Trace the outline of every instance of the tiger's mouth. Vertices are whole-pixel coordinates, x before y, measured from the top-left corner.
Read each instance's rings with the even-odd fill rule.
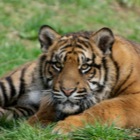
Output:
[[[67,115],[71,115],[75,114],[80,113],[94,105],[97,104],[98,100],[95,95],[91,91],[90,93],[84,92],[79,95],[77,92],[73,93],[72,95],[67,97],[68,96],[66,96],[60,92],[56,92],[52,90],[44,90],[43,92],[46,97],[47,95],[48,102],[47,100],[48,104],[54,104],[55,107],[57,112],[62,113]]]
[[[76,99],[73,97],[70,98],[69,96],[69,98],[67,97],[61,100],[60,100],[56,98],[55,100],[56,110],[63,113],[68,115],[72,115],[75,114],[80,113],[89,108],[97,103],[97,101],[94,95],[92,94],[88,94],[86,95],[82,98],[78,99]]]

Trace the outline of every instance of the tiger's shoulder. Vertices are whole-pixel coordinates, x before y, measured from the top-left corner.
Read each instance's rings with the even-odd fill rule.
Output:
[[[128,52],[130,50],[127,48],[131,48],[130,51],[131,49],[137,51],[135,52],[140,53],[140,44],[135,41],[133,41],[129,39],[129,40],[121,36],[117,35],[115,35],[115,39],[114,46],[116,50],[117,47],[117,45],[119,49],[120,47],[123,48],[127,49]]]

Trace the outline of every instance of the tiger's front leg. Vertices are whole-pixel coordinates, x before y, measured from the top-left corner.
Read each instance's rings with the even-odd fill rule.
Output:
[[[38,123],[41,123],[41,125],[45,126],[52,122],[54,122],[55,118],[56,115],[54,106],[52,104],[48,104],[47,100],[46,102],[46,96],[41,102],[40,107],[37,113],[36,113],[28,119],[28,123],[33,126]]]
[[[96,120],[99,120],[101,124],[105,124],[106,123],[110,125],[110,124],[115,123],[116,126],[119,127],[129,128],[130,127],[140,127],[140,96],[139,94],[135,95],[124,95],[117,98],[112,99],[104,101],[86,110],[82,113],[78,115],[75,115],[67,117],[64,121],[59,121],[55,128],[54,128],[53,132],[62,133],[68,133],[75,130],[76,129],[84,127],[87,123],[95,125],[94,124]]]

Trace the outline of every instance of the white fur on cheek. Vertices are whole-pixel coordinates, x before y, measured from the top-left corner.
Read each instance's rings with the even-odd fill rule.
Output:
[[[89,82],[89,85],[92,90],[96,90],[97,89],[97,85],[95,84],[93,84]]]

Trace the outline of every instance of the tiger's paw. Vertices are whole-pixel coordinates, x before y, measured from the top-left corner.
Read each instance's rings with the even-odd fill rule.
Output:
[[[53,130],[53,132],[51,133],[56,134],[57,133],[58,134],[62,134],[66,135],[78,129],[79,128],[80,128],[84,127],[85,123],[85,121],[86,121],[84,117],[78,116],[70,116],[68,117],[64,120],[63,121],[59,121]]]

